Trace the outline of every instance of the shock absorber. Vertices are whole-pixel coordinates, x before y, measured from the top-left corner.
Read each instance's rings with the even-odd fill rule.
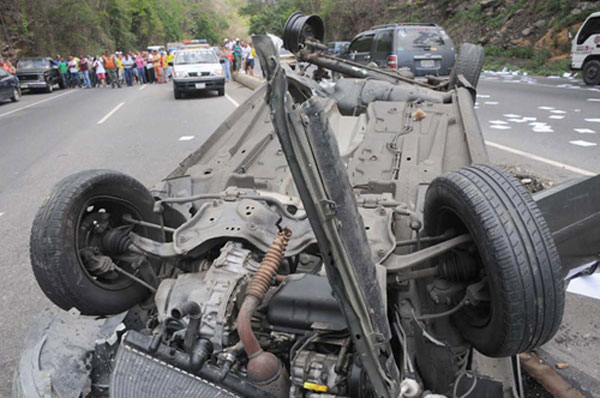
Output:
[[[277,395],[286,394],[289,389],[289,383],[287,373],[280,360],[272,353],[263,351],[257,339],[252,330],[251,323],[252,315],[263,299],[283,259],[291,234],[290,229],[284,228],[278,233],[253,277],[246,291],[246,295],[237,318],[237,331],[249,359],[247,367],[247,376],[250,381],[260,386],[264,389]]]

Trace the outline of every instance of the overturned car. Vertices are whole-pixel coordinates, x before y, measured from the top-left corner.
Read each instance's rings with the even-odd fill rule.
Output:
[[[255,36],[254,42],[268,80],[153,192],[127,175],[105,170],[82,171],[59,182],[42,206],[32,225],[31,262],[41,289],[56,304],[68,312],[42,315],[29,335],[15,377],[13,396],[132,397],[482,397],[522,396],[515,355],[548,342],[560,324],[564,306],[564,273],[552,230],[534,200],[515,177],[487,163],[487,155],[472,103],[483,57],[480,47],[464,45],[450,80],[415,81],[405,74],[364,66],[323,54],[323,26],[320,18],[296,13],[287,20],[283,43],[300,60],[318,68],[293,72],[278,63],[279,50],[270,36]],[[347,76],[333,83],[322,81],[325,69]]]

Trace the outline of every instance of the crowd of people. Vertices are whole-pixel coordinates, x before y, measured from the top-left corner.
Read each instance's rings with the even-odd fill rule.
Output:
[[[106,52],[102,55],[95,56],[70,56],[66,58],[59,55],[54,59],[55,65],[59,71],[63,87],[67,88],[120,87],[124,85],[131,86],[138,84],[147,84],[152,83],[161,84],[173,79],[173,65],[175,56],[172,51],[153,51],[126,52]],[[241,72],[253,76],[254,72],[256,52],[251,42],[242,40],[225,38],[221,46],[216,48],[217,55],[222,62],[226,81],[232,81],[232,72]],[[0,58],[0,66],[12,74],[16,74],[16,68],[7,60]]]
[[[256,52],[251,42],[243,41],[238,38],[234,39],[225,38],[221,47],[219,47],[218,54],[219,58],[224,61],[224,67],[227,79],[231,81],[231,72],[243,72],[253,77],[254,72]]]
[[[68,88],[83,87],[87,88],[112,86],[112,88],[119,87],[123,85],[132,86],[136,84],[142,84],[155,83],[159,84],[166,83],[173,77],[173,69],[174,53],[154,50],[153,51],[129,52],[125,54],[118,52],[113,54],[106,51],[103,55],[94,57],[88,56],[69,56],[66,60],[64,57],[58,56],[56,61],[64,87]]]

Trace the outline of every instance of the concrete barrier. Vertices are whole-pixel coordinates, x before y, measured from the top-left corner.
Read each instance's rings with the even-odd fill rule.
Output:
[[[263,79],[245,74],[237,72],[236,72],[234,73],[233,74],[233,80],[234,80],[239,83],[252,90],[256,89],[258,86],[264,82],[264,79]]]

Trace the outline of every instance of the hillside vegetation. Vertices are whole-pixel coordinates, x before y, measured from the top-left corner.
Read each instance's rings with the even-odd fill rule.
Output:
[[[5,56],[13,58],[23,55],[70,55],[97,54],[106,49],[126,51],[145,48],[147,45],[158,44],[189,38],[205,38],[213,42],[219,41],[223,34],[243,33],[247,30],[243,18],[237,14],[237,9],[243,4],[243,0],[224,0],[220,1],[202,0],[0,0],[0,52]]]
[[[319,13],[325,20],[327,40],[351,40],[354,35],[377,24],[395,22],[432,22],[444,27],[457,44],[468,42],[484,45],[487,54],[486,68],[501,69],[506,66],[544,74],[556,73],[567,70],[570,43],[569,32],[575,34],[583,21],[591,12],[600,11],[600,1],[560,0],[440,0],[315,0],[311,1],[291,0],[270,1],[266,0],[248,0],[249,4],[243,11],[249,16],[249,32],[262,33],[266,31],[281,32],[286,16],[294,10]]]

